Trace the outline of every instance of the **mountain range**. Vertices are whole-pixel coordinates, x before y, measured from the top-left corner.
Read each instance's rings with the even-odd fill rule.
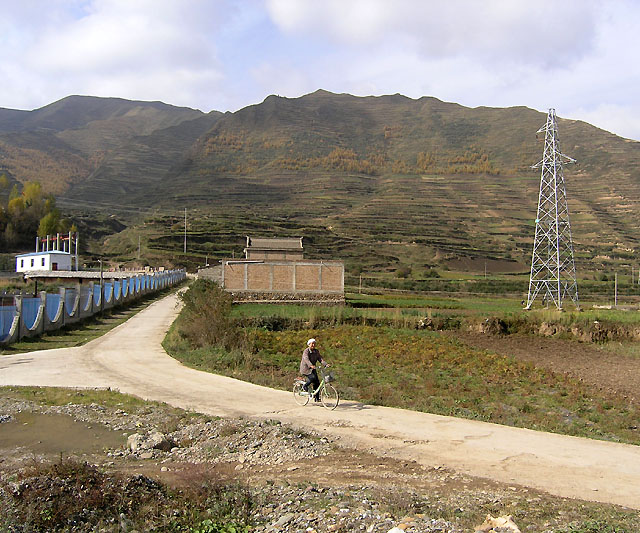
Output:
[[[190,214],[189,230],[190,254],[213,256],[241,252],[244,234],[305,236],[310,255],[321,258],[342,257],[352,272],[394,271],[399,264],[410,265],[416,273],[430,269],[477,270],[488,262],[492,270],[525,271],[531,251],[540,176],[529,167],[542,158],[542,141],[535,133],[545,122],[547,114],[524,107],[500,108],[470,108],[429,97],[411,99],[401,95],[362,97],[320,91],[298,98],[269,96],[261,103],[228,113],[202,111],[160,103],[74,95],[34,111],[0,109],[0,171],[16,182],[38,181],[60,199],[58,204],[69,210],[108,213],[125,218],[129,229],[145,227],[147,248],[162,253],[181,253],[180,212],[186,207]],[[634,265],[640,219],[640,143],[616,136],[582,121],[558,119],[561,150],[579,163],[564,168],[578,269],[591,272]],[[126,210],[140,210],[140,218],[120,215]]]

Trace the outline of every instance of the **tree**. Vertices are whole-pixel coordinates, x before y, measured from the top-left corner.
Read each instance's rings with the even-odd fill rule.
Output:
[[[9,201],[10,201],[21,196],[17,183],[16,185],[15,183],[11,190],[9,196]]]
[[[41,237],[45,237],[56,233],[62,231],[61,224],[60,214],[58,210],[54,209],[41,218],[39,225],[37,234]]]
[[[26,206],[24,200],[20,195],[18,197],[10,199],[7,208],[8,213],[12,217],[17,217],[21,215],[24,211]]]
[[[23,185],[22,195],[24,199],[26,205],[35,205],[43,202],[43,194],[41,185],[37,182],[28,182]]]
[[[62,219],[59,211],[56,207],[55,198],[50,194],[45,194],[39,182],[27,182],[19,189],[18,184],[14,184],[10,191],[7,203],[4,209],[0,206],[0,244],[23,245],[30,242],[36,232],[40,236],[61,232],[65,232],[73,225],[70,220]],[[8,185],[6,178],[0,184],[0,191],[4,182]]]

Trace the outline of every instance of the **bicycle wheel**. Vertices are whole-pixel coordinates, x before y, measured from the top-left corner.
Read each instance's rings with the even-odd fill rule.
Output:
[[[334,410],[337,406],[339,402],[339,394],[337,390],[331,384],[326,384],[323,388],[320,393],[320,398],[322,403],[324,407],[330,410]]]
[[[298,381],[294,382],[293,391],[294,399],[296,403],[302,406],[306,405],[309,401],[309,394],[303,389],[304,382]]]

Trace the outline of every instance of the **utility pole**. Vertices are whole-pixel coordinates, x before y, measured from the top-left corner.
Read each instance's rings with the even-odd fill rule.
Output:
[[[138,241],[138,260],[140,259],[141,253],[141,238],[139,234]]]
[[[579,302],[571,231],[563,170],[563,163],[575,163],[575,160],[561,153],[558,138],[558,130],[555,109],[549,109],[546,124],[537,131],[545,134],[543,159],[531,168],[541,168],[541,177],[534,243],[533,248],[529,288],[526,309],[530,309],[538,294],[548,303],[552,302],[560,311],[563,307],[563,301],[568,295],[579,310]]]
[[[184,213],[184,252],[186,255],[187,247],[187,209],[185,206]]]
[[[617,271],[615,274],[614,295],[614,307],[618,308],[617,307],[617,292],[618,280]]]

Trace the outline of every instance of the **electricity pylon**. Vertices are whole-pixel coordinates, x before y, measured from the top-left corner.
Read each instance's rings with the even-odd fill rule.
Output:
[[[546,123],[537,133],[545,132],[543,159],[531,168],[541,168],[541,179],[528,296],[526,309],[530,309],[537,296],[541,295],[543,304],[555,306],[562,310],[564,300],[568,297],[572,299],[576,307],[579,308],[578,292],[572,240],[563,169],[563,164],[575,163],[575,160],[561,153],[558,140],[558,131],[555,110],[550,108]]]

